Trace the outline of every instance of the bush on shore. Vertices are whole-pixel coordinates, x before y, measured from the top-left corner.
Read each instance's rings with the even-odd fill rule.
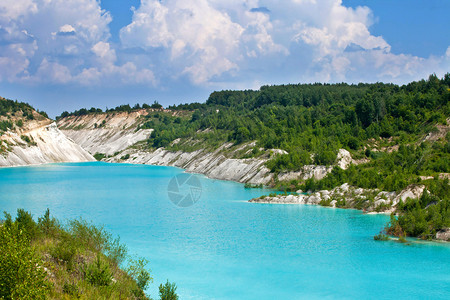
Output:
[[[50,216],[49,210],[35,222],[31,214],[22,209],[18,209],[15,221],[6,211],[0,226],[0,299],[150,299],[145,290],[153,280],[145,259],[129,259],[126,246],[120,243],[119,238],[115,238],[102,227],[94,225],[82,219],[71,220],[64,226],[54,218]],[[121,265],[126,263],[128,267],[122,270]]]

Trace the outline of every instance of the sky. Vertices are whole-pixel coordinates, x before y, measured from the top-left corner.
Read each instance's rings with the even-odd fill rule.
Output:
[[[374,82],[390,82],[401,84],[426,78],[433,73],[441,77],[450,70],[450,0],[212,0],[0,0],[0,96],[29,103],[53,117],[65,110],[70,111],[84,107],[114,107],[121,104],[150,103],[157,101],[165,106],[196,101],[203,103],[214,90],[258,89],[263,85],[295,83]]]

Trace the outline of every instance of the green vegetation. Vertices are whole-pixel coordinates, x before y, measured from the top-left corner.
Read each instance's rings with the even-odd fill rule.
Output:
[[[127,154],[123,156],[119,159],[123,160],[126,160],[130,158],[130,154]]]
[[[144,291],[152,281],[146,259],[128,259],[126,271],[120,268],[127,258],[127,250],[118,238],[115,239],[101,227],[95,226],[81,219],[69,221],[67,225],[63,226],[55,219],[51,217],[49,210],[35,222],[30,213],[19,208],[15,221],[7,212],[0,228],[0,292],[0,299],[135,299],[148,299]],[[163,295],[171,295],[177,298],[163,298],[166,299],[178,299],[175,293],[176,285],[170,285],[170,289]]]
[[[445,228],[450,228],[450,187],[448,179],[443,180],[434,180],[429,186],[430,190],[424,192],[420,199],[407,199],[407,201],[398,203],[397,210],[400,214],[398,218],[392,215],[389,223],[386,228],[386,233],[400,237],[409,236],[418,237],[424,239],[433,239],[438,231]]]
[[[26,103],[11,100],[0,97],[0,135],[1,137],[5,131],[14,130],[18,128],[22,128],[27,120],[34,120],[35,116],[33,113],[34,110],[33,107]],[[42,120],[44,117],[49,118],[45,112],[36,111],[41,115],[37,115],[38,120]],[[0,152],[6,151],[0,147]]]
[[[32,111],[34,110],[33,107],[26,103],[11,100],[2,98],[0,96],[0,116],[8,116],[9,114],[13,114],[13,115],[19,112],[23,112],[22,113],[29,118],[32,118]]]
[[[385,234],[381,232],[379,234],[374,236],[374,240],[379,241],[386,241],[390,240],[389,236],[388,236]]]
[[[108,109],[108,107],[105,111],[106,113],[121,112],[130,112],[142,109],[162,109],[162,105],[160,104],[156,101],[154,101],[154,103],[150,105],[149,105],[145,103],[141,106],[140,104],[135,104],[132,108],[129,104],[121,105],[120,105],[114,108]],[[70,116],[82,116],[90,114],[98,114],[103,113],[103,110],[99,108],[95,108],[93,107],[89,109],[83,108],[80,109],[70,113],[66,111],[64,111],[61,115],[56,118],[58,121],[58,119]]]
[[[6,131],[10,129],[13,129],[14,127],[12,122],[7,120],[3,120],[5,121],[0,121],[0,131]]]
[[[345,171],[336,166],[327,177],[320,181],[313,179],[307,180],[300,188],[304,190],[315,190],[329,189],[347,182],[351,185],[371,189],[377,188],[388,191],[396,191],[404,189],[409,185],[420,181],[419,175],[433,175],[443,172],[449,172],[450,168],[450,134],[445,139],[436,143],[426,142],[417,145],[400,145],[398,151],[394,151],[390,153],[380,153],[368,163],[355,166],[354,164]]]
[[[103,159],[107,157],[106,154],[102,153],[96,153],[93,155],[94,157],[97,161],[101,161]]]
[[[178,300],[178,295],[177,297],[176,290],[177,288],[175,283],[170,283],[167,279],[167,281],[163,286],[162,283],[159,287],[160,300]]]
[[[385,187],[392,191],[402,187],[410,181],[410,173],[424,172],[429,174],[448,171],[448,139],[434,148],[434,144],[413,145],[425,134],[436,129],[436,124],[446,124],[446,120],[450,114],[450,74],[446,74],[442,80],[432,74],[428,79],[402,86],[381,83],[352,85],[344,84],[308,84],[273,86],[264,86],[258,91],[225,91],[212,93],[205,104],[195,104],[195,112],[181,116],[160,112],[149,114],[148,119],[140,128],[155,128],[148,142],[150,148],[164,147],[175,150],[192,150],[193,140],[200,147],[213,148],[226,142],[240,144],[257,140],[256,150],[276,148],[286,150],[288,154],[276,156],[266,164],[275,173],[292,170],[298,170],[305,164],[331,165],[335,162],[338,149],[345,148],[358,158],[366,158],[372,161],[374,166],[379,165],[386,170],[388,166],[406,157],[412,159],[423,156],[420,166],[412,166],[399,175],[392,176],[384,182],[371,183],[361,182],[355,185]],[[403,145],[399,155],[394,153],[390,155],[380,151],[376,152],[371,149],[394,146],[398,144]],[[379,172],[373,166],[349,171],[346,176],[355,179],[368,176],[354,176],[350,172]],[[329,179],[327,185],[340,181],[335,179]],[[399,166],[402,170],[410,160]],[[176,111],[178,107],[172,106],[171,110]],[[259,155],[258,151],[249,155]],[[174,144],[175,139],[182,140]],[[188,139],[191,143],[182,143]]]
[[[32,146],[36,146],[37,144],[33,139],[32,137],[25,135],[21,135],[21,139],[27,143],[28,145]]]

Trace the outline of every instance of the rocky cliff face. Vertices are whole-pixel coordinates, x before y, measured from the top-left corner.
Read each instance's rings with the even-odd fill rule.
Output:
[[[174,152],[162,148],[154,150],[144,149],[144,147],[132,146],[138,143],[147,140],[153,129],[139,129],[139,125],[144,121],[144,117],[149,113],[145,109],[128,113],[111,113],[91,114],[83,116],[72,116],[64,118],[58,121],[58,125],[61,131],[92,154],[101,153],[107,156],[104,161],[110,162],[157,165],[172,166],[183,168],[190,172],[203,174],[211,178],[256,184],[267,184],[272,180],[273,176],[268,168],[264,165],[267,159],[242,159],[230,158],[233,154],[231,148],[233,144],[226,144],[212,152],[202,149],[191,152],[184,152],[180,151]],[[228,151],[228,156],[224,155],[223,151]]]
[[[95,160],[90,154],[64,135],[57,127],[55,123],[51,123],[49,119],[38,121],[26,124],[24,130],[19,129],[6,131],[0,137],[2,148],[0,159],[0,166],[4,167],[29,165],[60,162],[76,162],[91,161]]]
[[[25,103],[5,99],[0,97],[0,167],[18,166],[60,162],[74,162],[91,161],[95,159],[86,151],[69,139],[59,130],[54,122],[47,117],[45,113],[38,113],[29,105]]]
[[[146,140],[153,131],[150,129],[138,130],[138,125],[142,122],[141,118],[149,113],[145,110],[139,110],[139,111],[108,114],[105,113],[80,116],[73,116],[62,119],[58,121],[58,126],[62,131],[66,135],[92,154],[101,153],[110,156],[127,148],[140,141]]]
[[[210,178],[224,180],[229,180],[246,183],[257,184],[267,184],[272,180],[273,176],[265,165],[266,159],[242,159],[228,158],[222,153],[226,150],[230,148],[233,144],[226,144],[212,152],[204,150],[199,150],[188,153],[180,151],[173,152],[160,148],[155,151],[143,151],[135,149],[129,149],[115,157],[107,158],[106,161],[113,162],[121,162],[139,164],[159,165],[179,167],[185,169],[189,172],[204,174]],[[124,156],[129,158],[125,159],[119,158]],[[232,156],[232,153],[227,154]]]
[[[130,113],[122,112],[90,114],[81,116],[72,116],[64,118],[58,121],[58,125],[61,131],[92,154],[100,153],[106,156],[103,160],[108,162],[142,164],[172,166],[183,168],[190,172],[203,174],[213,179],[230,180],[245,183],[268,185],[273,181],[275,175],[264,165],[272,155],[285,154],[284,150],[274,149],[266,150],[266,154],[255,158],[241,159],[236,153],[240,152],[247,147],[249,151],[256,145],[252,143],[245,144],[239,148],[234,147],[230,143],[213,150],[200,149],[192,152],[170,151],[163,148],[152,150],[135,145],[147,140],[153,129],[139,129],[139,125],[143,123],[149,111],[141,109]],[[319,179],[323,178],[334,168],[330,166],[323,166],[307,165],[297,172],[282,173],[277,176],[280,181],[287,181],[293,179],[308,179],[312,177]],[[350,163],[354,163],[348,150],[340,149],[337,163],[340,167],[345,169]]]

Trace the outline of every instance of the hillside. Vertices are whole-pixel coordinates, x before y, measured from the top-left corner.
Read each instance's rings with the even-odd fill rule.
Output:
[[[448,184],[450,165],[450,73],[441,79],[432,74],[428,79],[401,86],[380,83],[351,85],[345,84],[304,84],[261,87],[259,91],[224,91],[212,93],[206,102],[172,106],[167,109],[124,105],[104,112],[99,109],[82,109],[73,113],[65,113],[58,119],[58,126],[69,136],[104,161],[175,166],[184,168],[189,172],[201,173],[213,178],[237,181],[255,185],[263,184],[288,192],[308,191],[308,196],[301,195],[263,197],[251,201],[269,203],[306,203],[345,208],[356,208],[371,212],[399,212],[420,215],[423,220],[422,230],[404,230],[405,234],[431,236],[450,225],[450,210],[440,204],[437,214],[430,212],[430,203],[448,203]],[[414,206],[403,206],[411,198],[418,203]],[[442,221],[432,223],[430,218]],[[410,209],[415,206],[420,212]]]
[[[35,221],[30,213],[18,208],[15,221],[9,213],[4,213],[4,220],[0,219],[0,248],[2,255],[0,262],[0,299],[150,299],[144,291],[153,280],[147,265],[148,261],[143,258],[134,259],[127,252],[127,247],[120,243],[119,237],[115,238],[102,227],[94,225],[81,219],[69,220],[66,224],[62,224],[56,219],[50,216],[49,210]]]
[[[108,161],[172,165],[220,179],[227,179],[256,184],[270,184],[292,192],[303,186],[306,190],[330,189],[347,182],[361,188],[379,188],[389,191],[398,191],[422,178],[449,172],[448,134],[449,130],[450,74],[442,79],[432,75],[428,79],[402,86],[381,83],[352,85],[344,84],[305,84],[261,87],[259,91],[225,91],[212,93],[206,103],[173,106],[167,109],[142,108],[138,105],[133,108],[126,104],[106,112],[97,109],[83,109],[72,114],[67,113],[58,120],[58,125],[66,134],[98,157]],[[421,164],[413,163],[419,159]]]
[[[95,159],[86,151],[62,134],[53,121],[49,119],[45,113],[39,113],[27,104],[0,98],[0,166],[13,166],[60,162],[70,162],[91,161]]]

